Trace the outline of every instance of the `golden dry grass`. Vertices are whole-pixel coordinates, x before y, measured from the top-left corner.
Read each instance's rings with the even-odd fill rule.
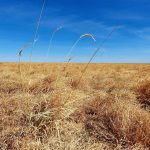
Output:
[[[12,63],[0,63],[0,145],[0,149],[5,150],[9,149],[14,150],[18,149],[27,150],[59,150],[120,150],[124,149],[129,150],[145,150],[150,148],[150,64],[140,64],[90,64],[80,83],[78,84],[79,77],[80,77],[85,66],[85,64],[70,64],[65,71],[63,70],[64,64],[31,64],[31,69],[29,73],[30,64],[25,63],[21,64],[21,76],[18,64]]]

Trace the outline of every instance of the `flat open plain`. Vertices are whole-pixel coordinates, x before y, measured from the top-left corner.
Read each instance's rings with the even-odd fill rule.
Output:
[[[129,150],[145,150],[150,148],[150,64],[90,64],[80,81],[79,80],[82,74],[85,64],[70,64],[65,68],[66,64],[49,64],[35,63],[31,64],[25,63],[0,63],[0,149],[23,150],[49,150],[118,150],[124,149]]]

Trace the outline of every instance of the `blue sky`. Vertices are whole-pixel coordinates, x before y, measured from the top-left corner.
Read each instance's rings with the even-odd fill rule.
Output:
[[[96,39],[95,43],[90,39],[86,37],[81,40],[73,50],[72,56],[73,56],[72,62],[87,62],[92,54],[96,49],[107,34],[117,25],[119,25],[118,29],[112,36],[99,52],[93,60],[93,62],[105,62],[124,63],[122,62],[131,63],[150,63],[150,0],[54,0],[56,1],[46,0],[46,2],[39,28],[39,37],[34,49],[32,60],[38,62],[45,61],[49,41],[52,33],[58,26],[62,25],[64,27],[58,32],[57,32],[51,44],[50,54],[48,58],[48,61],[62,62],[70,48],[79,37],[81,35],[85,33],[91,33]],[[0,61],[18,61],[18,51],[23,45],[32,41],[33,39],[39,15],[42,5],[42,0],[0,0]],[[22,61],[29,61],[29,55],[31,48],[25,49],[22,57]]]

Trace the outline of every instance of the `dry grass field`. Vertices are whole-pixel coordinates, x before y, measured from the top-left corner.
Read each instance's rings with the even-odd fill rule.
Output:
[[[78,82],[85,64],[69,64],[67,68],[64,69],[64,64],[40,64],[36,63],[31,64],[31,69],[29,69],[30,64],[26,63],[19,64],[17,63],[0,63],[0,150],[124,150],[150,150],[150,64],[90,64],[83,77],[80,82]]]

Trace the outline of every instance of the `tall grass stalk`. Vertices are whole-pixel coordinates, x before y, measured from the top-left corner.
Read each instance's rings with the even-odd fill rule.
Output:
[[[48,61],[48,57],[50,52],[51,46],[52,40],[53,42],[54,37],[58,31],[62,29],[62,26],[61,26],[59,27],[58,27],[55,29],[54,30],[52,33],[49,43],[49,44],[46,56],[46,61]]]
[[[21,62],[21,58],[24,50],[32,44],[30,43],[25,44],[22,48],[21,47],[18,53],[19,61],[18,66],[20,78],[21,82],[21,86],[23,86],[23,80],[22,73]]]
[[[20,48],[18,53],[19,59],[19,64],[21,61],[21,57],[23,52],[25,48],[27,48],[29,44],[25,44],[24,46]]]
[[[67,60],[64,66],[63,65],[63,70],[61,71],[66,71],[68,67],[68,66],[71,61],[73,57],[70,56],[74,48],[79,42],[82,38],[87,37],[91,39],[95,42],[96,42],[96,40],[92,34],[82,34],[77,40],[76,42],[75,40],[75,42],[71,48],[68,53],[65,57],[66,60],[67,58]],[[58,73],[57,77],[56,84],[57,87],[57,82],[61,79],[61,75],[60,77]]]
[[[80,76],[78,81],[76,85],[76,87],[79,85],[81,80],[89,65],[93,59],[100,50],[102,47],[107,41],[111,36],[113,33],[114,32],[115,32],[118,27],[119,26],[115,26],[112,30],[103,40],[100,45],[95,51],[92,55],[90,59],[83,70],[82,71],[82,72],[81,76]],[[72,90],[66,100],[67,102],[71,96],[71,95],[73,91]]]
[[[95,43],[96,41],[93,35],[89,34],[84,34],[80,36],[77,40],[76,42],[75,40],[75,42],[65,57],[65,60],[70,58],[70,56],[74,48],[79,42],[82,38],[87,37],[91,38]]]
[[[31,43],[29,43],[25,44],[21,49],[20,47],[18,54],[19,58],[19,62],[18,66],[20,75],[21,77],[21,57],[24,50],[25,49],[31,45]]]
[[[94,41],[95,43],[96,41],[96,40],[93,35],[89,34],[84,34],[82,35],[81,35],[73,45],[66,56],[65,55],[65,59],[67,59],[67,61],[65,62],[67,62],[65,66],[64,65],[63,70],[64,72],[72,59],[72,57],[70,56],[74,48],[79,42],[82,38],[87,37],[88,37]]]
[[[81,80],[89,65],[98,52],[101,50],[102,46],[106,43],[113,33],[117,30],[118,26],[115,26],[112,30],[103,40],[100,45],[95,51],[92,55],[90,59],[83,70],[82,69],[82,73],[77,84],[78,85],[79,84]]]
[[[67,67],[72,59],[74,58],[72,57],[70,57],[63,68],[63,71],[67,70]]]
[[[45,5],[45,1],[47,0],[43,0],[43,2],[42,6],[38,20],[35,32],[34,37],[32,43],[32,48],[31,48],[29,60],[30,64],[29,71],[31,70],[31,66],[32,56],[35,45],[36,42],[38,37],[39,28],[41,21],[42,16]]]

